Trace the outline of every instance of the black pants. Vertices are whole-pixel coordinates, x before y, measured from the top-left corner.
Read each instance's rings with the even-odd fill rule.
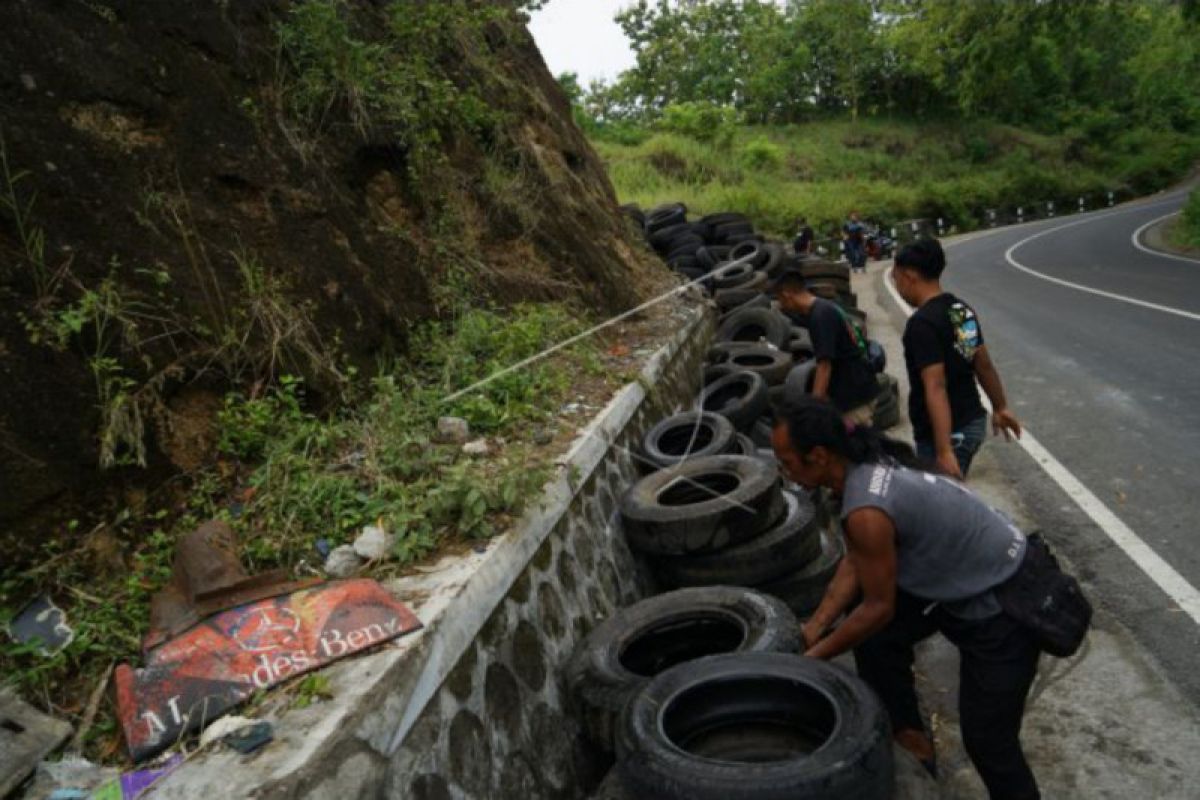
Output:
[[[956,618],[937,605],[926,615],[929,602],[898,591],[896,613],[889,625],[854,650],[859,675],[877,692],[891,716],[894,730],[925,730],[918,705],[913,676],[914,645],[939,630],[961,651],[959,709],[964,747],[988,790],[991,800],[1035,800],[1041,795],[1021,748],[1019,736],[1026,698],[1036,674],[1039,650],[1032,636],[1004,613],[982,621],[967,621]]]

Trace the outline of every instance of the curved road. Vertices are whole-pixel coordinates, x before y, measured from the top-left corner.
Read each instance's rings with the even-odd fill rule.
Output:
[[[1200,587],[1200,261],[1162,256],[1135,245],[1134,232],[1184,205],[1187,192],[1175,191],[1117,208],[1003,229],[951,243],[945,286],[973,304],[980,313],[985,338],[1002,375],[1012,405],[1043,447],[1119,520],[1108,526],[1081,511],[1080,496],[1072,497],[1016,448],[994,448],[1052,537],[1088,584],[1093,598],[1127,624],[1191,698],[1200,704],[1200,672],[1194,661],[1200,639],[1200,601],[1195,587]],[[1109,531],[1121,527],[1142,543],[1118,545]],[[1145,543],[1140,562],[1129,554]]]

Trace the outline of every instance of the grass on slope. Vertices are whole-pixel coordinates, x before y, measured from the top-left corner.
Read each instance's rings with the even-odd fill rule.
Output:
[[[1104,148],[1075,139],[1040,135],[1007,126],[981,124],[933,124],[870,120],[857,122],[817,122],[793,126],[740,128],[729,144],[704,143],[685,136],[664,132],[648,134],[638,142],[625,134],[619,142],[598,132],[595,145],[606,162],[621,202],[636,202],[645,207],[677,199],[697,213],[731,210],[747,213],[762,229],[775,234],[792,234],[796,217],[805,216],[821,233],[833,231],[851,210],[890,223],[906,219],[942,217],[961,228],[976,226],[985,210],[1055,200],[1060,208],[1073,207],[1082,194],[1094,204],[1110,189],[1125,194],[1145,192],[1165,185],[1187,170],[1200,151],[1200,142],[1176,134],[1131,130]]]
[[[1190,195],[1189,199],[1177,221],[1170,229],[1171,242],[1186,249],[1200,249],[1200,189],[1195,189]]]

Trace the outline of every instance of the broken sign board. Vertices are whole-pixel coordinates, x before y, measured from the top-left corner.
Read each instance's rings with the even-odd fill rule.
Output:
[[[5,797],[24,781],[42,759],[66,740],[71,734],[71,726],[66,722],[52,718],[25,703],[9,691],[0,689],[0,797]]]
[[[73,630],[67,623],[65,613],[43,594],[33,600],[14,616],[7,626],[8,635],[16,641],[25,644],[37,643],[40,654],[47,657],[58,653],[72,642],[75,635]]]
[[[122,664],[115,672],[118,712],[130,754],[136,762],[151,756],[177,741],[185,733],[207,724],[257,691],[420,628],[418,619],[374,580],[362,579],[340,582],[252,603],[216,615],[152,651],[141,670]]]

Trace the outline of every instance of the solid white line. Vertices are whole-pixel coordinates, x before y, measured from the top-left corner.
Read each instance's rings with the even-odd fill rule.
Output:
[[[1200,626],[1200,592],[1159,555],[1044,447],[1032,434],[1028,428],[1024,428],[1021,438],[1017,440],[1022,447],[1046,473],[1113,542],[1183,611]],[[892,267],[884,275],[884,285],[907,317],[915,311],[899,294],[892,281]],[[981,398],[990,413],[991,405],[986,396]]]
[[[1009,265],[1034,277],[1069,288],[1124,303],[1178,316],[1200,322],[1200,314],[1113,293],[1054,277],[1034,270],[1017,261],[1013,256],[1013,252],[1020,247],[1040,237],[1088,222],[1093,221],[1094,218],[1074,222],[1044,230],[1018,241],[1006,250],[1004,256]]]
[[[1178,210],[1152,220],[1139,227],[1131,236],[1131,241],[1134,247],[1141,251],[1153,256],[1200,265],[1200,259],[1191,258],[1158,250],[1145,245],[1141,241],[1141,237],[1144,231],[1155,224],[1171,217],[1178,215],[1182,212]]]

